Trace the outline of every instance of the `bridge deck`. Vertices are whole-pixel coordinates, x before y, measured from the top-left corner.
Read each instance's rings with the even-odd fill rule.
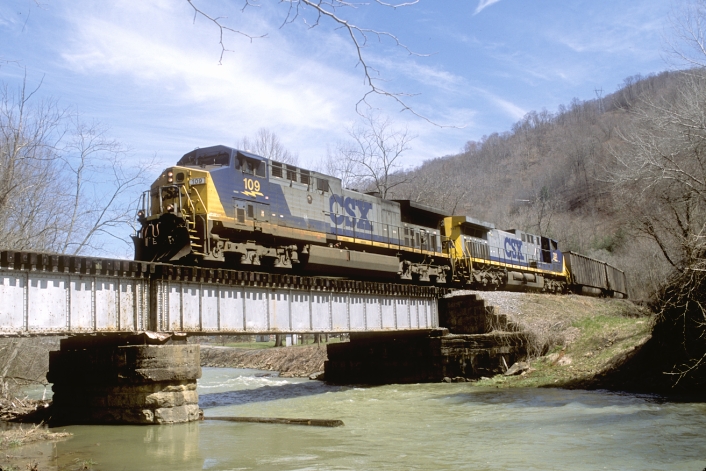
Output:
[[[437,288],[224,270],[217,270],[128,261],[19,252],[0,252],[0,336],[150,331],[201,334],[342,332],[428,329],[438,327],[437,299],[448,290]]]

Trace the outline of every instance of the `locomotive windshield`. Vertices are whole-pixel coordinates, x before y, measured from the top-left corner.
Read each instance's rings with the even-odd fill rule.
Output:
[[[177,165],[184,166],[198,166],[202,167],[209,166],[229,166],[230,162],[230,154],[225,152],[214,153],[197,156],[195,152],[193,152],[183,156]]]

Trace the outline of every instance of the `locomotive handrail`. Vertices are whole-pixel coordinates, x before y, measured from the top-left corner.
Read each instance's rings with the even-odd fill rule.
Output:
[[[191,212],[190,218],[192,223],[195,229],[196,223],[196,210],[195,205],[189,193],[185,189],[184,193],[188,202],[189,208]],[[204,237],[202,250],[206,253],[210,252],[210,242],[208,238]],[[203,208],[207,208],[197,188],[193,187],[192,188],[196,195]],[[180,193],[180,200],[181,198],[181,191]]]

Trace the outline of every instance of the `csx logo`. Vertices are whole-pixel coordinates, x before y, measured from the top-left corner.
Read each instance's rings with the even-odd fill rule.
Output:
[[[338,226],[344,225],[348,227],[355,227],[360,230],[368,231],[372,231],[372,225],[368,218],[368,213],[372,208],[372,203],[354,199],[350,197],[345,197],[333,194],[330,198],[329,202],[330,206],[330,216],[332,221]],[[343,209],[346,214],[335,214],[337,209],[336,206]]]
[[[506,258],[515,259],[520,261],[524,261],[524,257],[521,251],[522,247],[522,241],[514,238],[506,237],[504,243],[504,247]]]

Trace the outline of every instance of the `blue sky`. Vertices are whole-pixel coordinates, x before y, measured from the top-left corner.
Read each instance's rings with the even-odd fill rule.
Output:
[[[40,94],[57,98],[66,106],[76,106],[85,119],[97,119],[110,128],[113,136],[131,148],[134,160],[156,156],[165,167],[193,148],[219,144],[230,145],[264,127],[275,132],[287,148],[299,154],[300,166],[313,167],[337,141],[346,138],[346,128],[358,119],[355,106],[366,91],[354,50],[342,32],[325,23],[310,29],[303,19],[281,26],[287,11],[279,1],[260,0],[260,6],[241,10],[244,0],[194,1],[211,14],[227,17],[224,23],[255,35],[268,34],[252,41],[238,35],[225,36],[228,51],[219,65],[218,31],[204,19],[195,19],[186,0],[121,1],[101,2],[82,0],[4,0],[0,6],[0,59],[13,62],[0,63],[0,81],[17,87],[26,71],[30,85],[43,81]],[[413,51],[428,55],[415,56],[387,41],[373,41],[363,50],[370,65],[378,69],[387,90],[412,94],[406,101],[419,113],[446,127],[435,126],[404,111],[390,99],[372,98],[371,104],[417,135],[404,163],[411,167],[428,159],[459,152],[467,141],[508,129],[528,111],[545,109],[552,111],[574,99],[594,99],[596,88],[610,94],[628,76],[658,72],[669,68],[663,59],[663,35],[668,32],[669,2],[662,0],[592,0],[588,1],[508,0],[421,0],[417,4],[392,10],[373,4],[339,12],[359,26],[392,32]]]

